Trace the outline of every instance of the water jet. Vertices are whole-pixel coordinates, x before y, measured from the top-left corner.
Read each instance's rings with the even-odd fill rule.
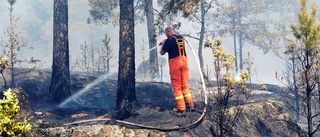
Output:
[[[83,105],[84,103],[84,101],[78,98],[82,95],[82,94],[86,92],[90,89],[98,84],[104,80],[107,79],[108,75],[109,74],[105,74],[99,77],[95,80],[87,85],[87,86],[71,96],[66,99],[61,103],[58,106],[62,108],[66,107],[66,105],[72,101],[78,104]]]

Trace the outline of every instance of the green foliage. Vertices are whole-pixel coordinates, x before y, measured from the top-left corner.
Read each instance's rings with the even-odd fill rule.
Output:
[[[119,25],[120,14],[119,10],[120,0],[88,0],[90,8],[89,10],[90,16],[87,21],[87,23],[91,23],[92,21],[97,24],[111,24],[115,26]],[[151,13],[146,13],[147,11],[146,10],[149,3],[149,0],[136,0],[135,3],[134,9],[135,13],[134,19],[135,23],[140,23],[144,21],[145,21],[145,15]]]
[[[204,47],[207,48],[211,48],[214,56],[214,64],[215,76],[217,83],[217,91],[214,91],[212,103],[212,111],[213,113],[209,115],[210,120],[214,123],[216,131],[212,132],[213,135],[224,137],[224,136],[228,136],[231,134],[229,129],[231,129],[237,122],[242,111],[239,101],[240,94],[244,94],[248,99],[249,92],[247,92],[246,83],[249,79],[250,76],[248,72],[242,70],[239,75],[236,77],[232,71],[236,68],[233,63],[236,59],[236,57],[228,53],[224,52],[221,46],[222,42],[222,39],[217,39],[213,42],[206,39]]]
[[[320,47],[320,24],[317,24],[316,18],[317,18],[316,12],[318,7],[314,3],[310,12],[308,9],[307,0],[301,0],[301,7],[298,14],[298,22],[299,23],[295,24],[291,21],[290,25],[293,35],[295,39],[290,38],[292,37],[285,37],[289,44],[286,48],[285,54],[289,55],[291,59],[296,59],[297,63],[297,70],[299,71],[296,75],[300,74],[301,79],[298,80],[300,84],[304,84],[312,82],[316,83],[319,80],[318,75],[320,60],[320,53],[319,55]],[[306,85],[309,87],[310,85]],[[308,90],[310,89],[312,88],[308,88]]]
[[[3,72],[5,69],[9,69],[10,68],[10,64],[8,60],[7,61],[6,57],[1,57],[0,60],[0,72],[4,81],[5,85],[4,84],[5,89],[7,87],[7,83],[4,75]]]
[[[260,90],[267,90],[268,89],[266,85],[265,84],[261,86]]]
[[[299,40],[301,40],[302,44],[301,46],[307,50],[310,50],[315,51],[315,48],[319,48],[320,30],[320,24],[316,24],[316,16],[317,6],[314,4],[313,4],[311,13],[309,13],[309,12],[306,5],[306,1],[304,0],[303,1],[305,2],[302,2],[302,7],[299,12],[298,16],[299,20],[299,24],[297,25],[295,25],[292,21],[290,25],[290,26],[292,30],[295,37],[296,38]],[[286,38],[289,43],[289,47],[291,47],[295,48],[298,46],[295,41],[288,37],[286,37]]]
[[[161,18],[165,18],[169,16],[167,15],[176,15],[180,13],[181,13],[183,17],[188,17],[192,12],[193,14],[194,10],[198,8],[200,0],[164,0],[166,1],[161,0],[163,1],[158,1],[159,6],[160,5],[162,5],[163,8],[160,13]]]
[[[178,6],[178,8],[181,12],[182,11],[184,17],[186,17],[190,15],[192,12],[193,14],[194,9],[198,7],[198,2],[199,4],[200,0],[178,0],[177,4]]]
[[[291,57],[290,59],[293,63],[293,67],[295,67],[294,77],[296,81],[294,85],[288,85],[289,88],[293,86],[297,88],[294,90],[296,100],[298,105],[291,104],[289,100],[288,106],[289,106],[299,114],[307,119],[308,132],[307,130],[308,136],[313,136],[315,132],[319,130],[320,124],[316,121],[320,118],[319,115],[320,114],[317,110],[319,109],[319,103],[317,102],[320,98],[314,95],[319,95],[320,91],[320,80],[319,76],[320,56],[319,52],[320,50],[320,23],[318,23],[317,14],[317,7],[315,3],[312,6],[310,11],[308,8],[308,0],[300,0],[301,6],[298,15],[298,20],[296,24],[292,22],[290,24],[291,30],[295,39],[293,39],[290,37],[285,37],[289,44],[286,48],[285,54],[289,55]],[[287,99],[292,97],[285,96]]]
[[[239,75],[240,79],[237,81],[238,85],[242,86],[241,87],[241,91],[245,92],[246,90],[246,86],[245,85],[248,80],[249,80],[250,76],[250,74],[246,71],[241,71]]]
[[[219,71],[220,72],[222,68],[225,68],[226,72],[226,73],[223,78],[226,83],[227,86],[234,89],[235,85],[241,85],[242,88],[245,88],[245,82],[248,81],[250,76],[248,72],[246,71],[241,71],[239,75],[237,76],[233,75],[229,70],[232,70],[236,68],[233,64],[236,59],[237,58],[229,53],[224,52],[223,48],[221,47],[222,41],[222,39],[217,39],[213,42],[206,40],[205,43],[204,48],[211,48],[213,52],[215,59],[214,64],[215,62],[215,69]]]
[[[20,136],[24,133],[31,129],[32,126],[30,125],[26,119],[25,117],[22,121],[23,122],[18,122],[15,118],[15,117],[18,113],[20,110],[20,108],[18,104],[19,102],[17,99],[17,95],[11,91],[10,87],[8,90],[4,91],[4,95],[3,99],[0,100],[0,135],[3,136],[8,136],[13,137]]]
[[[91,21],[91,19],[96,23],[106,24],[111,23],[114,25],[119,25],[118,20],[119,22],[119,16],[120,16],[119,12],[117,8],[119,4],[119,0],[88,0],[89,4],[89,6],[92,8],[89,10],[90,16],[89,20],[88,18],[88,23],[92,22]]]
[[[5,57],[1,57],[0,60],[0,71],[2,74],[3,70],[4,70],[9,68],[10,66],[9,62]]]
[[[223,67],[226,67],[226,69],[230,69],[229,68],[233,69],[236,67],[232,65],[236,58],[236,57],[228,53],[225,53],[222,48],[221,46],[222,42],[222,39],[217,39],[213,42],[212,42],[208,40],[205,41],[205,43],[204,47],[207,48],[205,47],[210,47],[212,49],[214,56],[215,58],[216,56],[216,60],[220,62],[220,61],[224,61],[221,63],[223,63]]]

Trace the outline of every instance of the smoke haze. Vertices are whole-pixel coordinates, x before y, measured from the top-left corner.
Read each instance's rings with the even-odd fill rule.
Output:
[[[33,47],[33,49],[27,48],[22,50],[18,57],[28,59],[32,57],[43,60],[39,67],[43,69],[51,69],[52,55],[52,38],[53,4],[53,0],[18,0],[13,6],[13,12],[16,17],[19,17],[17,28],[22,34],[21,37],[28,41],[28,46]],[[71,67],[81,52],[80,49],[80,45],[86,41],[90,46],[100,46],[104,43],[101,41],[106,33],[111,38],[110,42],[117,57],[112,62],[114,65],[110,72],[115,72],[119,69],[117,67],[118,61],[118,51],[119,31],[118,26],[106,25],[97,26],[94,23],[88,24],[87,19],[89,16],[89,8],[87,0],[69,0],[69,34],[70,62]],[[252,72],[252,81],[256,83],[260,83],[279,84],[280,82],[275,79],[275,72],[282,74],[285,70],[285,61],[276,56],[271,52],[265,54],[255,46],[245,45],[243,53],[245,59],[248,51],[249,51],[253,59]],[[136,69],[142,61],[142,56],[140,53],[141,48],[140,47],[142,40],[147,41],[147,27],[145,23],[143,24],[136,24],[135,30],[136,54]],[[3,33],[7,29],[9,22],[9,5],[7,1],[0,2],[0,38],[5,40],[7,38]],[[193,56],[188,47],[187,51],[190,67],[190,75],[198,80],[199,77],[199,73]],[[204,49],[203,52],[205,68],[207,65],[212,76],[213,74],[213,63],[212,54],[210,49]],[[186,19],[180,29],[184,32],[196,35],[197,31],[194,31],[192,23]],[[233,54],[233,40],[230,38],[224,38],[223,46],[226,51]],[[197,49],[198,42],[187,38],[195,50]],[[164,71],[166,80],[169,81],[168,74],[168,66],[165,66]],[[166,37],[162,35],[157,37],[158,42]],[[285,43],[280,43],[283,48]],[[163,57],[167,58],[167,54]]]

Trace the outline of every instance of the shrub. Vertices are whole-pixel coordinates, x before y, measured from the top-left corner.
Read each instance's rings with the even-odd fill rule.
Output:
[[[235,56],[225,52],[222,47],[222,39],[217,39],[213,42],[206,39],[204,47],[211,48],[214,56],[213,61],[217,88],[213,92],[212,97],[209,96],[209,100],[212,105],[208,105],[208,118],[212,121],[213,125],[210,125],[210,130],[213,136],[225,137],[226,136],[231,136],[232,132],[232,127],[238,122],[240,114],[242,113],[243,108],[240,107],[242,101],[246,101],[250,96],[250,91],[246,87],[246,83],[250,77],[249,73],[245,71],[241,71],[239,75],[235,76],[234,69],[237,67],[232,64],[237,60]],[[244,100],[240,100],[240,95],[245,95],[246,98]]]
[[[18,106],[19,101],[16,94],[12,92],[10,88],[3,92],[4,94],[3,100],[2,98],[0,101],[0,136],[8,136],[13,137],[20,136],[24,133],[31,129],[32,126],[28,122],[26,118],[23,119],[22,122],[19,122],[15,117],[18,113],[20,110],[19,104]]]
[[[260,90],[267,90],[267,86],[265,84],[261,86]]]

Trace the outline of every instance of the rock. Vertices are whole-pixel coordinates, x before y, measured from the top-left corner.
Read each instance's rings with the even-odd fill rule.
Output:
[[[282,103],[278,101],[272,100],[267,100],[263,101],[258,101],[247,104],[242,106],[243,110],[239,120],[234,128],[235,134],[242,137],[249,137],[254,136],[259,137],[270,136],[284,136],[297,137],[301,137],[305,136],[302,129],[298,125],[294,119],[290,116],[288,112],[286,112]]]
[[[16,93],[19,101],[20,110],[18,114],[15,116],[19,119],[23,119],[29,117],[33,112],[33,108],[32,110],[31,104],[29,100],[28,95],[21,89],[19,89],[15,88],[11,90],[15,93]]]
[[[142,129],[131,129],[124,127],[123,127],[116,125],[92,125],[88,126],[82,126],[66,127],[68,126],[63,127],[59,127],[45,128],[46,129],[40,128],[35,128],[26,134],[27,137],[51,137],[55,136],[72,137],[93,137],[91,136],[98,137],[116,137],[120,136],[131,137],[144,137],[149,136],[160,137],[165,135],[165,133],[163,132],[154,131],[150,130]]]
[[[79,113],[81,114],[77,114],[71,115],[71,118],[80,118],[88,116],[88,114],[84,113]]]

